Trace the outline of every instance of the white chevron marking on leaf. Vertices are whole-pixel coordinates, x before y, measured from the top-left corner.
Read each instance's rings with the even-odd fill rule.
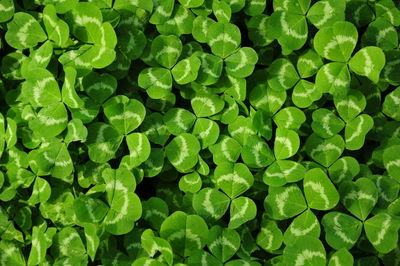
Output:
[[[249,188],[250,186],[249,182],[245,179],[239,176],[235,170],[234,173],[232,173],[220,176],[217,180],[218,185],[219,184],[222,182],[226,181],[231,182],[234,184],[242,184]]]
[[[26,41],[28,37],[29,27],[35,23],[36,21],[36,20],[32,18],[26,22],[19,30],[16,34],[20,42],[23,46],[27,46],[27,45]]]
[[[224,33],[219,35],[215,38],[210,40],[209,42],[210,46],[213,46],[215,43],[220,42],[225,42],[230,43],[236,46],[240,44],[236,41],[232,39],[233,38],[229,35],[230,34]]]
[[[280,69],[278,75],[278,81],[280,85],[284,88],[286,88],[285,83],[285,75],[284,77],[287,68],[291,66],[292,65],[288,62],[284,64],[283,64]]]
[[[211,196],[212,190],[210,189],[205,193],[205,197],[203,203],[202,201],[202,205],[207,212],[214,218],[217,219],[219,217],[216,212],[213,205],[212,206]]]
[[[322,120],[322,126],[325,131],[326,129],[326,133],[330,135],[333,135],[333,133],[330,128],[329,121],[332,116],[335,116],[331,113],[330,113],[326,115],[325,115]]]
[[[184,109],[178,109],[176,113],[176,116],[174,120],[175,121],[177,126],[185,131],[187,130],[187,126],[183,123],[182,119],[182,115],[184,111]]]
[[[79,25],[84,26],[89,23],[94,24],[100,27],[101,27],[101,21],[93,17],[91,17],[83,15],[84,16],[76,16],[75,19],[75,23]]]
[[[309,260],[315,257],[319,257],[325,259],[325,255],[321,252],[317,251],[314,251],[306,249],[307,250],[303,250],[300,254],[297,255],[295,262],[295,266],[300,266],[305,265],[305,261],[308,260]]]
[[[111,121],[118,120],[124,120],[128,119],[133,118],[139,123],[140,123],[142,119],[140,115],[136,113],[130,111],[126,111],[121,114],[116,115],[109,117],[110,122]]]
[[[375,6],[378,7],[378,6],[383,9],[386,13],[384,14],[387,14],[391,23],[394,24],[394,17],[390,9],[380,3],[376,3]]]
[[[209,98],[205,97],[200,97],[199,96],[192,98],[192,100],[193,102],[198,101],[202,103],[208,107],[209,107],[211,112],[214,113],[216,112],[216,108],[213,102]]]
[[[339,147],[331,143],[327,143],[329,144],[321,144],[319,145],[311,151],[311,157],[314,157],[317,152],[326,152],[331,150],[335,150],[336,151],[340,154],[342,151]]]
[[[247,209],[248,211],[250,199],[246,198],[245,197],[245,201],[244,205],[241,206],[240,210],[233,215],[230,220],[231,222],[239,219],[244,217],[246,213]]]
[[[273,240],[273,236],[271,231],[264,227],[263,228],[262,226],[261,231],[265,236],[268,240],[268,244],[265,246],[265,250],[266,248],[267,250],[271,248],[272,248]]]
[[[323,2],[320,2],[324,4],[323,13],[324,15],[321,20],[313,24],[317,27],[319,27],[326,23],[333,15],[334,14],[334,10],[328,1],[321,1]]]
[[[228,240],[225,236],[223,236],[218,238],[208,246],[210,250],[212,250],[218,246],[225,247],[223,248],[228,247],[232,249],[232,250],[236,250],[236,248],[233,243]]]
[[[346,139],[346,142],[350,142],[354,140],[356,138],[360,136],[362,132],[362,127],[364,123],[364,121],[365,121],[363,116],[359,116],[360,120],[358,124],[357,125],[356,130],[352,133],[350,137]]]
[[[168,46],[164,47],[163,48],[163,49],[158,52],[155,57],[157,59],[161,56],[165,55],[166,54],[175,54],[179,55],[180,54],[180,50],[174,47]]]
[[[386,164],[386,168],[388,169],[394,166],[399,167],[400,167],[400,159],[395,160],[390,161]]]
[[[377,239],[373,241],[370,242],[375,246],[381,244],[384,239],[385,235],[386,235],[391,223],[392,219],[390,216],[391,215],[386,214],[386,218],[383,223],[381,228],[377,235]]]
[[[170,87],[170,86],[159,81],[156,76],[154,76],[153,72],[152,74],[152,69],[150,69],[152,68],[148,69],[147,75],[149,76],[151,83],[155,84],[154,85],[163,89],[169,89]]]
[[[241,49],[239,51],[241,58],[240,63],[239,61],[239,65],[238,63],[235,68],[230,69],[230,70],[235,72],[246,66],[248,63],[248,58],[245,52]]]
[[[44,151],[43,156],[49,163],[55,165],[53,166],[62,167],[67,167],[67,166],[72,164],[72,161],[70,160],[57,161],[50,157],[46,151],[45,153]]]
[[[374,204],[376,201],[376,200],[372,195],[364,193],[365,192],[359,191],[352,191],[346,195],[343,199],[344,200],[358,200],[362,199],[372,201]]]
[[[255,134],[257,133],[253,130],[247,127],[243,126],[235,130],[230,133],[232,137],[237,136],[235,135],[243,133],[248,134]]]
[[[361,109],[353,100],[349,99],[350,100],[343,100],[337,103],[336,106],[338,108],[342,107],[340,106],[346,106],[344,107],[350,108],[357,111],[357,112],[361,112],[362,111]]]
[[[388,33],[391,32],[395,32],[397,34],[396,30],[394,29],[396,28],[391,27],[387,27],[387,28],[379,30],[377,35],[376,36],[376,40],[378,44],[380,44]]]
[[[96,146],[98,149],[107,154],[112,154],[116,153],[110,148],[111,144],[107,142],[102,142],[104,143],[98,143]]]
[[[325,193],[325,188],[319,183],[314,182],[310,181],[304,184],[305,187],[309,187],[317,193],[324,202],[324,208],[327,209],[329,208],[329,202],[330,202],[328,198]]]
[[[60,245],[60,252],[65,256],[67,256],[69,254],[69,250],[71,247],[69,246],[71,241],[76,238],[80,239],[80,236],[74,231],[67,236],[69,237],[64,238],[62,242],[62,245]]]
[[[225,138],[221,143],[221,150],[223,154],[230,162],[234,162],[235,161],[233,157],[231,155],[227,146],[227,142],[231,139],[228,138]]]
[[[298,59],[298,64],[304,65],[303,64],[307,65],[311,68],[313,69],[317,69],[318,68],[316,64],[312,60],[307,58],[302,57]]]
[[[323,72],[326,76],[329,82],[329,83],[333,83],[336,86],[345,87],[349,85],[349,81],[343,80],[336,77],[331,74],[329,69],[330,65],[327,65],[329,66],[323,68]]]
[[[286,190],[280,194],[275,197],[275,202],[277,205],[278,211],[281,216],[285,216],[285,205],[290,193],[296,190],[297,189],[293,186],[286,188]]]
[[[290,27],[286,20],[286,13],[284,12],[282,12],[280,18],[280,22],[284,33],[287,35],[296,39],[303,39],[307,38],[308,34],[307,33],[303,34],[300,34]]]
[[[298,236],[302,236],[307,234],[311,232],[318,224],[317,220],[316,222],[315,220],[311,225],[304,229],[296,228],[292,225],[291,227],[290,225],[290,231],[293,235]]]
[[[33,88],[33,98],[36,104],[40,105],[40,99],[45,88],[45,87],[49,82],[54,81],[54,78],[52,77],[48,77],[41,80],[37,81]]]
[[[175,25],[182,24],[186,18],[187,19],[189,16],[189,11],[185,8],[184,7],[183,12],[180,16],[175,16],[174,18],[167,21],[166,24]]]
[[[292,145],[292,144],[289,138],[285,137],[277,137],[276,136],[275,141],[282,144],[286,149],[290,155],[293,154],[293,149],[291,145]]]
[[[323,55],[324,53],[324,57],[328,57],[331,50],[337,46],[344,43],[348,42],[354,45],[357,43],[357,39],[353,37],[349,36],[341,35],[336,35],[332,41],[327,44],[324,48]]]
[[[363,70],[365,75],[369,75],[372,71],[373,67],[373,63],[370,56],[369,55],[366,49],[361,50],[362,53],[365,58],[364,66]]]
[[[128,190],[119,180],[115,180],[114,183],[111,183],[107,184],[106,188],[114,188],[114,192],[115,191],[119,191],[124,199],[122,205],[116,215],[112,218],[107,218],[109,217],[108,215],[106,220],[105,218],[104,223],[109,224],[115,224],[120,221],[125,217],[128,215],[129,200],[128,197]],[[115,196],[115,192],[114,193]]]
[[[207,128],[201,132],[199,133],[199,137],[203,139],[210,135],[212,127],[213,127],[213,125],[212,121],[209,121],[209,124]]]
[[[2,4],[0,4],[0,12],[8,12],[14,10],[14,6],[12,5],[11,5],[7,7],[6,7]]]
[[[188,145],[185,138],[183,136],[179,136],[174,140],[178,141],[178,139],[181,143],[179,157],[173,162],[171,162],[175,165],[179,165],[178,166],[182,164],[185,159],[189,157],[189,154]]]
[[[184,71],[180,77],[176,78],[176,81],[179,82],[183,80],[189,76],[190,72],[191,69],[189,68],[191,67],[189,61],[190,60],[183,60],[184,64],[185,64],[184,67]]]
[[[340,223],[339,224],[339,219],[342,215],[343,214],[339,213],[338,214],[337,213],[333,219],[335,227],[334,233],[341,239],[346,243],[353,244],[355,243],[355,241],[351,239],[342,231],[342,227]]]

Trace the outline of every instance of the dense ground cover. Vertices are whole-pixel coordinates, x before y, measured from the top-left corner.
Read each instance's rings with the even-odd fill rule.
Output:
[[[399,265],[400,199],[400,54],[398,40],[400,21],[399,1],[327,0],[89,0],[0,0],[1,59],[0,104],[0,264],[9,266],[28,265],[211,265],[381,265]]]

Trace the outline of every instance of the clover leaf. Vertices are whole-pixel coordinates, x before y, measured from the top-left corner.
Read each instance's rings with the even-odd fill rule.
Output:
[[[217,23],[211,24],[209,29],[209,33],[207,34],[208,40],[207,42],[210,47],[212,52],[217,56],[224,58],[232,54],[239,46],[241,42],[241,36],[239,28],[235,24],[218,22]]]
[[[342,182],[339,188],[339,192],[341,196],[341,200],[344,206],[353,214],[358,218],[364,221],[368,216],[377,202],[378,196],[378,191],[375,184],[370,179],[366,178],[359,178],[354,182],[348,181]]]
[[[174,251],[175,252],[183,256],[187,256],[191,254],[196,250],[203,248],[206,244],[208,237],[209,230],[207,225],[204,220],[200,217],[196,215],[189,215],[181,211],[177,211],[172,214],[165,220],[161,226],[160,232],[160,236],[170,242],[171,245]]]
[[[27,48],[31,48],[35,46],[40,42],[46,41],[47,37],[41,26],[37,20],[31,15],[27,13],[23,12],[19,12],[14,14],[12,21],[7,24],[7,31],[5,37],[8,44],[15,49],[22,50]]]
[[[307,171],[303,180],[303,184],[305,196],[309,207],[313,209],[322,210],[327,210],[331,209],[337,205],[339,201],[339,194],[336,189],[327,176],[320,168],[315,168]]]
[[[356,27],[351,23],[343,21],[339,21],[331,25],[323,28],[319,30],[315,36],[314,42],[314,46],[319,55],[329,60],[339,62],[345,62],[349,60],[357,43],[358,37],[358,33]]]

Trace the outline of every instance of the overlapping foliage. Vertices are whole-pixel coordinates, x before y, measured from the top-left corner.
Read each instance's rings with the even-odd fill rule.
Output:
[[[9,266],[30,265],[225,265],[229,266],[250,265],[400,265],[400,251],[398,239],[400,223],[400,54],[398,38],[400,22],[399,2],[389,0],[96,0],[0,0],[1,57],[0,108],[0,264]]]

